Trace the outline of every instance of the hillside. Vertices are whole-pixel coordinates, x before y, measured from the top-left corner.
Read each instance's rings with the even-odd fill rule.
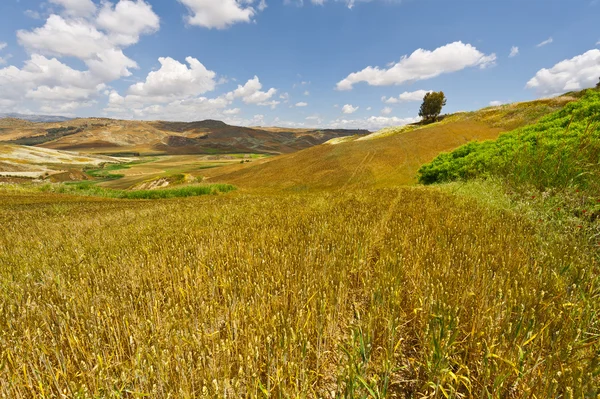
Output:
[[[461,147],[452,152],[440,154],[429,164],[424,165],[419,171],[419,180],[423,183],[428,184],[470,179],[492,175],[500,176],[509,180],[516,185],[529,184],[541,190],[548,188],[557,188],[561,189],[572,187],[593,191],[595,195],[600,194],[600,176],[599,172],[600,148],[599,142],[600,134],[600,91],[589,90],[581,99],[544,118],[536,124],[523,127],[502,135],[497,140],[480,143],[471,143]]]
[[[247,153],[278,154],[288,153],[311,147],[325,142],[333,138],[369,133],[363,130],[308,130],[298,131],[282,129],[274,131],[228,125],[222,122],[210,120],[190,123],[157,121],[153,122],[116,120],[99,118],[78,119],[55,123],[32,123],[12,118],[0,120],[0,141],[11,144],[32,145],[59,150],[70,150],[90,153],[111,154],[162,154],[167,155],[200,154]]]
[[[441,152],[449,151],[469,142],[495,139],[503,132],[532,123],[577,99],[573,96],[562,96],[557,98],[485,108],[475,112],[460,113],[446,117],[442,122],[425,126],[411,126],[385,129],[363,137],[350,137],[335,139],[325,144],[295,153],[264,160],[248,165],[236,165],[206,171],[205,175],[211,181],[226,182],[249,188],[291,189],[295,190],[399,185],[416,183],[417,172],[421,165],[432,160]]]
[[[0,144],[0,177],[14,177],[33,178],[58,176],[64,174],[73,176],[63,176],[68,180],[78,180],[87,178],[81,173],[81,169],[85,166],[91,166],[109,163],[116,163],[121,162],[121,160],[106,156],[93,155],[89,156],[73,152],[61,151],[43,148],[15,145],[6,145]],[[58,180],[66,180],[62,178]]]

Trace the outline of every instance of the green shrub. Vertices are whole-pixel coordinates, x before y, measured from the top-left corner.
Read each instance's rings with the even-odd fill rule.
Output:
[[[186,197],[205,195],[214,195],[220,193],[225,193],[236,190],[236,187],[228,184],[211,184],[195,185],[169,189],[145,190],[120,190],[103,188],[94,184],[93,182],[81,182],[73,184],[47,185],[40,187],[40,190],[44,192],[54,192],[64,194],[122,199],[162,199]]]
[[[430,163],[422,166],[419,172],[419,181],[424,184],[430,184],[498,175],[506,178],[516,184],[530,184],[539,189],[574,187],[600,193],[600,93],[589,89],[580,100],[566,105],[563,109],[545,117],[535,124],[523,127],[502,135],[495,141],[471,142],[449,153],[442,153]]]

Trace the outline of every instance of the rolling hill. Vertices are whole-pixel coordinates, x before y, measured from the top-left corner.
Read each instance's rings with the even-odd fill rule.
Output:
[[[418,170],[421,165],[434,159],[439,153],[452,150],[468,142],[495,139],[503,132],[535,122],[546,115],[560,109],[568,103],[577,100],[577,95],[572,94],[554,98],[485,108],[479,111],[460,113],[448,116],[441,122],[432,125],[385,129],[367,136],[338,138],[327,143],[294,153],[263,160],[247,165],[234,165],[205,171],[208,181],[225,182],[248,188],[300,190],[402,185],[416,183]]]
[[[363,130],[265,130],[255,128],[232,126],[219,121],[209,120],[189,123],[156,121],[152,122],[115,120],[99,118],[76,119],[64,122],[50,123],[33,123],[13,118],[0,120],[0,142],[23,145],[32,145],[53,149],[112,155],[153,154],[174,155],[197,154],[248,153],[276,154],[289,153],[314,146],[335,138],[353,135],[364,135],[370,132]]]

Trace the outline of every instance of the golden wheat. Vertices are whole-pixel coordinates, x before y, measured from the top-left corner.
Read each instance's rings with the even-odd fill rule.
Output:
[[[132,201],[83,198],[9,190],[0,190],[0,396],[7,398],[196,398],[200,397],[347,398],[387,397],[410,398],[595,398],[600,392],[600,269],[595,252],[574,235],[567,239],[548,234],[525,218],[506,212],[487,209],[473,201],[432,190],[404,188],[329,194],[268,195],[236,194],[224,196],[152,201]]]

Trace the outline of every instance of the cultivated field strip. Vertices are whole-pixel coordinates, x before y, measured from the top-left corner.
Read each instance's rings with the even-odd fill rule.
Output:
[[[485,209],[470,201],[432,190],[406,188],[323,194],[258,196],[239,193],[225,196],[149,201],[113,200],[0,191],[0,396],[8,398],[196,398],[200,397],[347,398],[387,397],[410,398],[597,398],[600,381],[600,266],[591,253],[582,250],[576,236],[564,241],[547,236],[524,218]]]

